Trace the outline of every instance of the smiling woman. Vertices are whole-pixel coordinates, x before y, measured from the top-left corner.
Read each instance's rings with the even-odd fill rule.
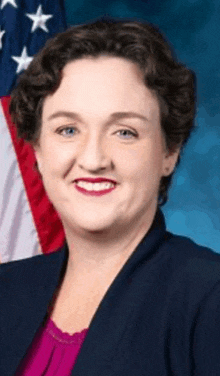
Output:
[[[45,99],[42,110],[42,123],[40,136],[38,142],[34,146],[39,167],[46,190],[61,217],[70,246],[76,242],[76,231],[80,231],[85,239],[88,235],[87,231],[102,231],[106,242],[109,237],[114,238],[119,230],[122,235],[126,233],[129,226],[131,239],[135,233],[136,242],[140,241],[146,231],[146,226],[151,224],[157,208],[158,194],[161,177],[168,175],[172,172],[178,157],[178,150],[170,152],[166,147],[160,124],[160,110],[157,98],[145,85],[141,73],[134,63],[122,58],[101,56],[100,57],[79,59],[69,63],[64,67],[62,80],[57,91]],[[114,186],[101,191],[97,195],[97,184],[91,187],[91,182],[98,178],[107,183],[110,179],[115,181]],[[105,256],[101,242],[95,251],[102,247],[101,256]],[[126,246],[127,252],[133,252],[133,247]],[[88,199],[93,196],[104,196],[100,199]],[[67,135],[63,130],[70,130],[75,132]],[[129,133],[129,137],[121,134],[122,132]],[[126,235],[126,244],[130,236]],[[83,182],[83,187],[78,185]]]
[[[194,125],[195,102],[193,73],[176,60],[168,44],[157,28],[149,24],[131,21],[101,21],[73,27],[50,40],[25,71],[13,93],[10,109],[19,134],[32,144],[43,184],[62,221],[66,237],[66,245],[55,254],[38,256],[30,259],[1,266],[0,287],[3,296],[1,320],[4,325],[1,354],[8,353],[1,358],[0,375],[64,375],[88,376],[107,375],[198,376],[217,375],[219,370],[219,340],[220,256],[194,243],[189,239],[176,236],[166,231],[164,218],[160,208],[166,201],[172,175],[180,159],[181,151],[189,137]],[[15,321],[18,328],[18,332],[11,330]],[[7,315],[12,305],[13,313]]]

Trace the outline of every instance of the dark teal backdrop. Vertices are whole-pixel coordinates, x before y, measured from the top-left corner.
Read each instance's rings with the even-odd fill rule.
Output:
[[[198,84],[198,107],[196,120],[197,129],[186,148],[180,165],[175,176],[170,194],[169,202],[163,207],[166,215],[168,228],[173,232],[191,237],[197,242],[210,247],[220,253],[220,111],[220,0],[139,0],[109,1],[97,0],[93,3],[89,0],[65,0],[68,25],[84,23],[105,15],[121,18],[123,17],[149,21],[159,26],[173,45],[179,59],[196,72]]]

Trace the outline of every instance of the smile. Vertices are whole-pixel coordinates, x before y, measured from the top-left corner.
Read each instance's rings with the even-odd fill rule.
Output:
[[[94,183],[82,181],[75,181],[75,188],[80,192],[86,195],[94,196],[98,196],[103,195],[109,193],[113,190],[114,190],[116,185],[110,182]]]

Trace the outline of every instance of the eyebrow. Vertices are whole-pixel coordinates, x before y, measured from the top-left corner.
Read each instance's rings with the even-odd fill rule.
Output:
[[[140,114],[135,112],[116,112],[112,114],[111,114],[107,122],[108,124],[118,120],[125,119],[136,118],[146,122],[147,120],[148,122],[148,118],[143,115]],[[56,118],[63,117],[64,117],[79,121],[82,121],[82,119],[79,114],[75,113],[76,112],[64,111],[58,111],[49,116],[47,120],[52,120]]]

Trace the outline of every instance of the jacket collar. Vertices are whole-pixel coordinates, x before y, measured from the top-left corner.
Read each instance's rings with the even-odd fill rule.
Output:
[[[143,266],[152,258],[164,242],[165,238],[169,238],[170,234],[166,232],[164,217],[161,211],[158,210],[152,225],[150,229],[126,262],[107,291],[91,321],[89,329],[71,375],[78,376],[86,376],[109,375],[113,375],[114,371],[111,372],[111,361],[123,334],[131,321],[131,316],[135,317],[135,310],[140,308],[141,299],[145,301],[146,297],[143,293],[146,289],[147,284],[153,283],[146,274],[146,270]],[[143,281],[143,286],[141,286],[141,281]]]
[[[5,347],[5,357],[1,361],[0,374],[4,376],[3,369],[12,371],[6,374],[14,374],[17,367],[32,341],[38,329],[46,318],[48,306],[51,301],[55,290],[58,286],[65,271],[68,255],[67,244],[59,251],[49,255],[42,255],[27,259],[1,265],[0,274],[1,312],[0,311],[1,349]],[[105,294],[90,324],[88,332],[77,360],[72,375],[85,376],[103,374],[103,369],[110,366],[109,362],[133,313],[134,307],[138,305],[141,298],[141,290],[138,285],[136,287],[135,277],[138,273],[137,283],[140,276],[140,265],[149,261],[164,239],[166,232],[164,218],[162,212],[158,210],[151,228],[126,262]],[[103,347],[103,338],[106,342]],[[137,298],[137,304],[134,303]]]

